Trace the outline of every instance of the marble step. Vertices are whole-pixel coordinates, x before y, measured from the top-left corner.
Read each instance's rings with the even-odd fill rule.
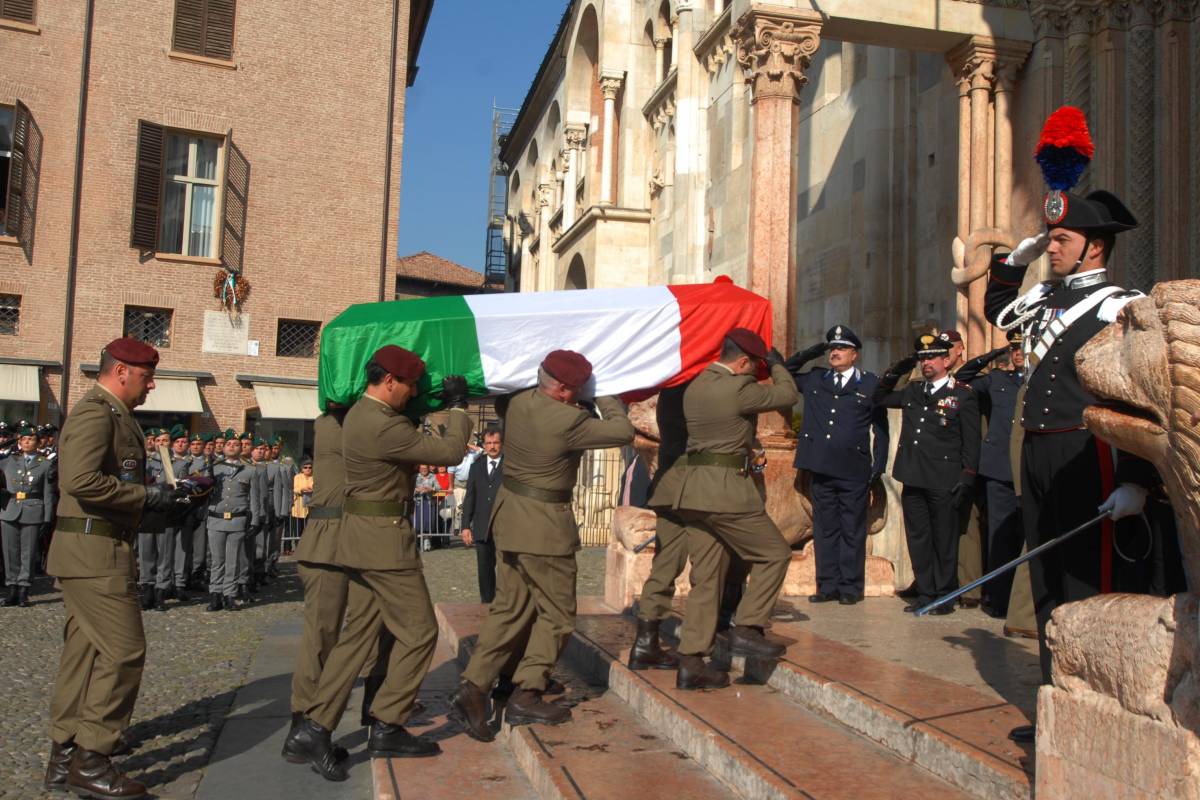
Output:
[[[726,797],[729,791],[665,737],[652,729],[620,699],[570,668],[560,665],[554,676],[566,685],[568,691],[554,702],[572,707],[572,721],[558,726],[531,725],[514,727],[503,724],[493,744],[476,743],[456,729],[456,737],[477,747],[510,753],[539,797],[548,800],[606,799],[623,800],[634,795],[641,800]],[[458,667],[467,662],[487,608],[481,605],[437,605],[441,645],[459,654]],[[468,760],[458,763],[462,771],[474,771],[474,765]]]
[[[1023,711],[993,696],[896,663],[869,656],[860,649],[809,632],[802,623],[773,622],[770,637],[789,646],[786,655],[776,663],[733,656],[732,667],[750,679],[765,684],[804,705],[879,743],[900,757],[926,769],[977,798],[1025,800],[1031,796],[1032,775],[1027,751],[1006,737],[1014,726],[1029,724]],[[677,615],[664,623],[663,631],[668,637],[676,635],[680,619]],[[729,663],[730,655],[719,640],[713,657]]]

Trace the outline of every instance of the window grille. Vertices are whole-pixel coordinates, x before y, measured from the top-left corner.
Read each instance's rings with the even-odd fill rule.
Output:
[[[132,306],[125,306],[124,335],[144,342],[156,348],[170,348],[172,313],[171,309],[151,308]]]
[[[21,295],[0,294],[0,335],[8,335],[15,336],[19,334],[19,326],[21,299]]]
[[[314,358],[318,355],[320,322],[280,319],[278,323],[276,354],[281,357]]]

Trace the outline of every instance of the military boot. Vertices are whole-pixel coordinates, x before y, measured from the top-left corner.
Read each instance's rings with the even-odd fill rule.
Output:
[[[659,640],[660,620],[646,620],[638,618],[637,623],[637,633],[635,641],[630,651],[628,665],[630,670],[661,669],[675,669],[678,665],[678,658],[669,651],[661,648]]]
[[[155,598],[154,588],[152,584],[139,584],[139,595],[142,610],[150,610],[154,608]]]
[[[18,589],[17,606],[25,608],[32,606],[29,599],[29,586],[20,586]]]
[[[373,758],[427,757],[441,754],[441,748],[437,743],[422,736],[414,736],[401,725],[392,724],[373,719],[370,728],[370,734],[367,747],[368,755]]]
[[[298,737],[298,732],[305,718],[302,712],[292,712],[291,725],[282,749],[282,757],[290,763],[307,763],[308,759],[301,746]],[[348,751],[344,747],[336,745],[332,747],[333,758],[338,762],[344,761],[348,756]]]
[[[452,700],[451,717],[463,725],[467,734],[472,738],[482,742],[491,742],[494,738],[494,733],[489,725],[488,692],[463,678]]]
[[[210,593],[210,601],[205,611],[214,612],[221,611],[224,607],[223,596],[219,593]]]
[[[168,591],[165,589],[160,589],[156,588],[154,591],[154,602],[152,607],[164,612],[167,610],[166,606]]]
[[[771,642],[767,640],[761,628],[749,626],[735,625],[729,631],[729,646],[732,654],[763,659],[777,658],[782,655],[786,649],[783,645]]]
[[[73,741],[62,744],[52,742],[43,785],[48,791],[67,792],[67,778],[72,758],[78,748]]]
[[[706,664],[702,657],[691,655],[680,655],[676,683],[676,688],[684,690],[724,688],[731,682],[728,673]]]
[[[545,702],[542,698],[542,693],[518,687],[508,701],[505,712],[505,720],[511,725],[536,724],[557,725],[570,721],[572,715],[569,708]]]
[[[7,597],[2,601],[0,601],[0,605],[8,607],[15,606],[19,603],[19,587],[15,584],[8,587]]]
[[[284,756],[289,761],[295,763],[308,763],[312,769],[327,780],[338,782],[346,780],[348,776],[346,769],[337,759],[331,740],[331,732],[313,720],[303,717],[300,722],[285,741]]]
[[[78,747],[71,760],[66,781],[67,788],[72,792],[82,797],[100,800],[137,800],[146,796],[146,789],[144,785],[127,777],[116,769],[108,756]]]

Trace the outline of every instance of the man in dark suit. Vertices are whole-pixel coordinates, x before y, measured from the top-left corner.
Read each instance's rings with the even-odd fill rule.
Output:
[[[464,544],[474,547],[477,559],[478,580],[481,603],[491,603],[496,593],[496,547],[488,524],[494,502],[503,477],[503,466],[501,452],[503,441],[503,433],[499,427],[489,426],[483,433],[483,453],[473,461],[469,469],[466,490],[462,510],[462,537]]]
[[[804,413],[794,466],[810,473],[817,590],[808,600],[816,603],[837,600],[843,605],[853,605],[863,598],[865,578],[866,515],[869,489],[886,467],[888,451],[887,412],[874,408],[871,399],[879,380],[875,374],[857,369],[861,341],[849,327],[838,325],[827,331],[826,340],[798,353],[785,363],[804,401]],[[802,365],[826,352],[830,368],[799,372]]]

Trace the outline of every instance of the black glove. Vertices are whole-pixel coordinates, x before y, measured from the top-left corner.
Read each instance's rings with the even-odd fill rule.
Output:
[[[798,369],[806,363],[824,354],[828,349],[828,343],[824,342],[820,342],[794,354],[788,359],[785,365],[790,369]]]
[[[995,349],[986,354],[986,363],[990,363],[998,358],[1003,354],[1009,351],[1009,346],[1005,345]]]
[[[960,510],[971,500],[971,486],[965,482],[959,481],[952,490],[952,502],[953,506],[956,510]]]
[[[466,409],[469,391],[466,377],[459,375],[448,375],[443,378],[442,385],[442,390],[439,397],[448,408],[455,408]]]
[[[187,491],[181,487],[174,487],[163,484],[153,484],[146,487],[146,494],[143,508],[148,511],[163,513],[172,512],[181,507],[186,510],[189,506]]]
[[[901,359],[888,369],[888,374],[901,377],[911,372],[918,362],[916,355],[914,354]]]
[[[777,365],[782,365],[786,362],[778,349],[773,347],[767,355],[765,361],[769,369]]]

